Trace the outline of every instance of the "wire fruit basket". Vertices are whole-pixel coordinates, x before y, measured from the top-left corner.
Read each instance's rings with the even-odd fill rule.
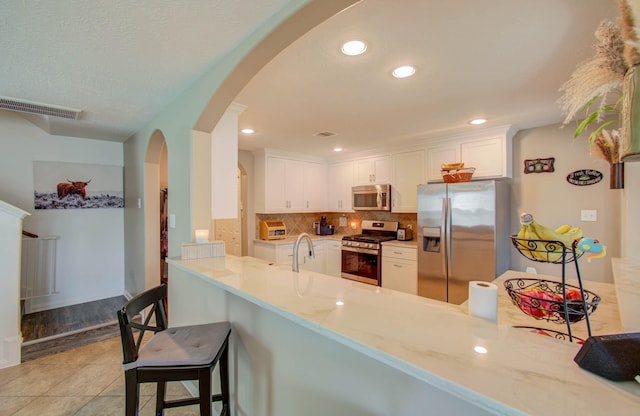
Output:
[[[532,261],[557,264],[570,263],[581,257],[584,253],[576,248],[575,252],[571,247],[567,247],[562,243],[558,241],[546,240],[532,240],[520,238],[515,236],[511,236],[512,243],[518,252],[528,259]]]
[[[537,319],[560,324],[573,323],[580,321],[595,311],[601,300],[600,296],[591,291],[579,287],[550,280],[523,278],[508,279],[504,282],[505,288],[512,301],[522,312]]]

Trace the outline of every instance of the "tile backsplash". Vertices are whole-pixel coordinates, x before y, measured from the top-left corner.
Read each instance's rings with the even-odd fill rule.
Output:
[[[364,220],[398,221],[400,228],[405,228],[410,224],[415,230],[417,222],[417,213],[395,213],[383,211],[357,211],[359,212],[341,213],[332,212],[326,213],[292,213],[270,214],[256,214],[256,236],[259,236],[259,222],[263,220],[274,219],[283,220],[286,226],[288,235],[297,235],[304,232],[314,235],[313,222],[320,221],[322,216],[326,216],[328,224],[334,226],[334,233],[342,235],[349,234],[357,234],[361,233],[360,223]],[[346,217],[346,226],[340,227],[340,217]],[[350,225],[353,222],[356,226],[356,230],[352,229]]]

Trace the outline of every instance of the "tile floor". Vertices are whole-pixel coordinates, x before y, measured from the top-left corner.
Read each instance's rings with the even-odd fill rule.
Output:
[[[110,416],[124,416],[124,377],[121,365],[122,357],[120,338],[116,337],[103,341],[35,359],[13,367],[0,369],[0,416],[54,416],[71,415],[80,416],[93,415]],[[155,384],[141,384],[140,415],[153,415],[155,410]],[[165,410],[166,416],[181,415],[199,415],[198,405]],[[181,397],[188,396],[187,390],[179,383],[169,383],[167,396]]]

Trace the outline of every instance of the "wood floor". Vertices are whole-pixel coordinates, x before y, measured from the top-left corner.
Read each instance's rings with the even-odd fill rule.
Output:
[[[123,295],[96,301],[73,305],[24,315],[21,322],[21,329],[23,338],[23,342],[27,342],[39,339],[46,338],[110,323],[116,321],[116,311],[120,309],[127,300]]]
[[[127,300],[124,296],[110,298],[24,315],[21,324],[21,328],[23,336],[22,355],[23,362],[44,356],[119,336],[119,330],[116,319],[116,313]]]

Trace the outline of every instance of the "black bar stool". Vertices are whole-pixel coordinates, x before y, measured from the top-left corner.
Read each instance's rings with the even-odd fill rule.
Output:
[[[227,321],[207,324],[168,328],[164,303],[167,296],[167,285],[161,285],[145,291],[132,298],[117,312],[123,349],[126,395],[126,416],[138,415],[139,395],[139,383],[157,382],[156,415],[164,415],[164,408],[169,408],[196,404],[200,404],[200,415],[211,416],[212,401],[222,401],[221,416],[229,414],[228,340],[231,330],[231,324]],[[166,381],[197,380],[199,385],[199,397],[182,399],[169,401],[165,400]],[[214,368],[219,361],[221,394],[211,394],[211,376]],[[134,317],[147,307],[151,308],[142,324],[135,322]],[[155,333],[143,346],[142,341],[145,331],[151,331]]]

